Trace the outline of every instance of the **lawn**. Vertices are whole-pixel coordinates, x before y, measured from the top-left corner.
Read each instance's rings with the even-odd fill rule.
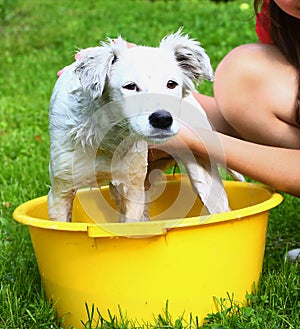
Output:
[[[72,61],[76,49],[97,45],[99,41],[121,34],[125,39],[139,44],[156,45],[163,36],[184,26],[184,31],[201,41],[210,57],[214,68],[229,50],[242,43],[255,42],[254,23],[250,0],[238,0],[217,4],[208,0],[173,1],[97,0],[84,1],[76,0],[0,0],[0,38],[1,42],[0,85],[0,245],[0,328],[10,329],[23,328],[35,329],[48,328],[62,328],[51,304],[45,298],[27,228],[12,220],[12,212],[20,204],[30,199],[47,194],[49,189],[48,162],[49,137],[48,132],[48,106],[57,71]],[[300,200],[285,194],[285,200],[280,206],[271,211],[262,278],[257,291],[248,297],[249,305],[234,310],[224,307],[219,313],[208,315],[205,325],[197,324],[196,319],[187,324],[175,319],[170,320],[167,313],[157,317],[152,327],[177,328],[189,327],[218,329],[232,328],[267,329],[300,328],[299,266],[285,261],[284,256],[287,249],[300,247]],[[116,321],[113,316],[106,321],[100,321],[102,327],[109,328],[135,326],[129,321]],[[205,83],[199,88],[202,93],[212,94],[212,84]]]

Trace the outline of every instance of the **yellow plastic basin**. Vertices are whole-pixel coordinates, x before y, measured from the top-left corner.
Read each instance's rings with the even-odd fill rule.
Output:
[[[243,302],[247,292],[251,292],[254,284],[258,282],[262,267],[269,210],[282,202],[282,196],[263,186],[257,184],[234,182],[225,182],[225,186],[230,202],[231,212],[210,216],[200,215],[202,205],[195,197],[186,178],[170,178],[161,194],[151,205],[151,213],[155,221],[134,224],[116,223],[117,215],[111,209],[112,201],[107,187],[97,190],[83,190],[78,192],[73,211],[73,223],[54,222],[47,219],[47,196],[41,197],[22,204],[14,211],[14,218],[23,224],[28,225],[40,273],[47,297],[53,301],[59,316],[65,318],[65,327],[72,325],[76,328],[82,328],[81,320],[87,322],[86,302],[90,308],[94,305],[106,317],[108,308],[112,314],[119,314],[119,306],[127,318],[153,322],[153,316],[163,312],[167,301],[169,311],[173,318],[183,315],[188,318],[191,314],[202,320],[207,313],[216,310],[214,295],[218,298],[233,294],[236,301]],[[194,205],[187,210],[184,203],[189,204],[191,199]],[[164,220],[157,220],[161,215]]]

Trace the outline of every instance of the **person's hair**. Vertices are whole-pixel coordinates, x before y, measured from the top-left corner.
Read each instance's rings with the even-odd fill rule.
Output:
[[[280,50],[285,56],[290,63],[299,71],[300,69],[300,19],[299,19],[288,14],[284,11],[276,4],[274,0],[270,0],[270,22],[271,24],[270,35],[274,43]],[[259,11],[264,0],[254,0],[254,6],[256,15]]]
[[[284,55],[287,59],[291,65],[295,67],[298,73],[298,106],[300,103],[300,19],[297,18],[290,15],[285,12],[276,4],[274,0],[270,0],[270,36],[274,43]],[[257,16],[258,13],[262,5],[264,0],[254,0],[254,9]],[[300,108],[298,108],[297,119],[298,126],[300,124]]]

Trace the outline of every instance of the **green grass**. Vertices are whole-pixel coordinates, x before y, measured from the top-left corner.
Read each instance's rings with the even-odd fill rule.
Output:
[[[48,104],[58,69],[72,62],[75,49],[96,45],[108,36],[114,37],[120,34],[127,40],[141,44],[156,45],[163,36],[183,25],[192,36],[200,40],[211,58],[214,68],[226,53],[235,46],[256,40],[251,10],[240,11],[240,0],[216,4],[207,0],[171,1],[98,0],[92,1],[68,0],[0,0],[0,34],[1,38],[0,87],[0,283],[0,328],[12,329],[21,328],[60,328],[60,324],[50,303],[45,298],[27,228],[13,221],[12,214],[15,207],[27,200],[47,194],[49,181],[48,176]],[[194,317],[188,324],[179,318],[171,319],[167,310],[153,320],[153,327],[159,328],[266,328],[300,328],[299,281],[299,266],[283,261],[286,249],[300,246],[299,232],[300,226],[299,199],[287,195],[285,201],[277,208],[271,211],[262,280],[255,294],[248,296],[249,304],[242,308],[228,307],[220,300],[220,312],[207,317],[206,324],[201,327]],[[94,309],[94,316],[99,318],[99,328],[126,328],[136,324],[117,315],[99,315]],[[203,93],[211,94],[212,90],[210,83],[204,83],[200,88]],[[88,322],[86,328],[93,328]]]

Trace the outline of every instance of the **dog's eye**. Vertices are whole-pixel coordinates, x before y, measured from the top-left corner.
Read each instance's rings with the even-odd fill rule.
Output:
[[[172,80],[169,80],[167,83],[167,88],[172,89],[176,88],[178,85],[178,83]]]
[[[135,91],[139,91],[139,88],[136,83],[130,82],[132,83],[128,83],[124,85],[123,86],[124,89]]]

